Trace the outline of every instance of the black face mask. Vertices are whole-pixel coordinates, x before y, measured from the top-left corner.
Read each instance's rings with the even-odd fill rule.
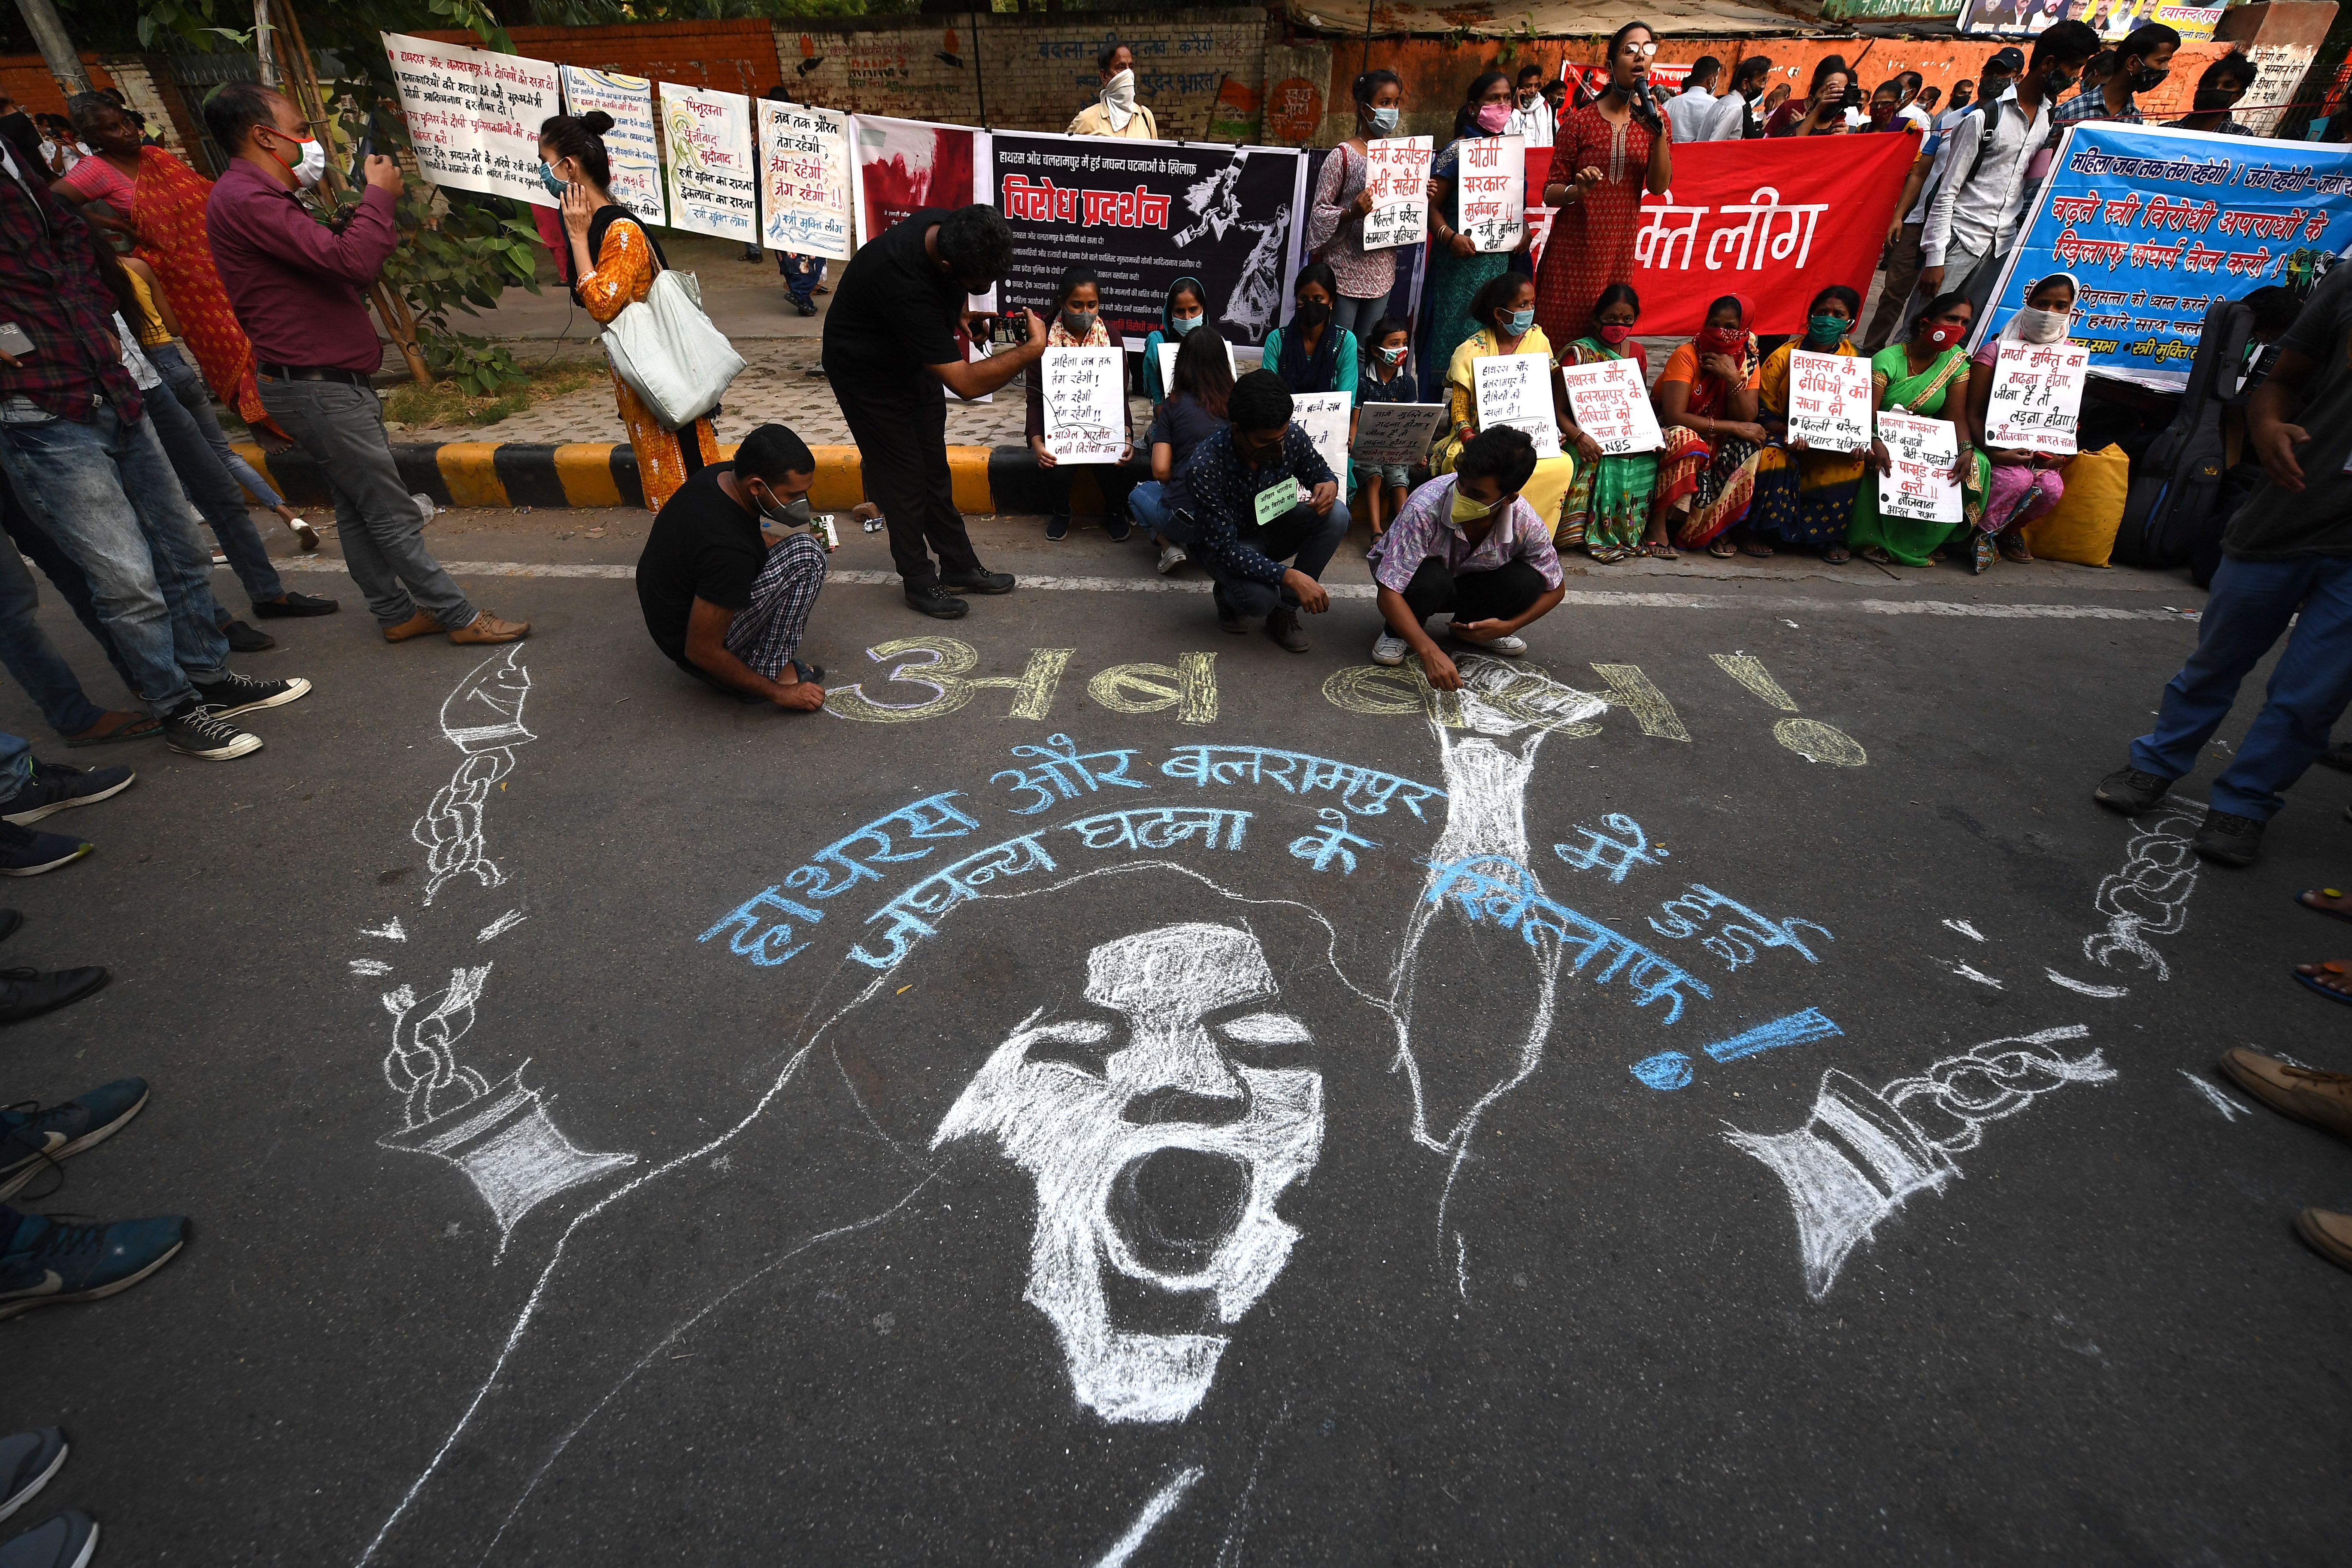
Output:
[[[2242,95],[2243,89],[2202,89],[2194,96],[2194,112],[2225,112],[2231,110]],[[5,121],[0,121],[0,128],[5,128]]]
[[[2042,77],[2042,86],[2045,97],[2054,99],[2063,94],[2074,84],[2075,77],[2062,67],[2053,67],[2044,71]]]
[[[2168,68],[2157,69],[2144,68],[2132,72],[2129,78],[2129,84],[2135,94],[2152,90],[2168,79],[2170,73]]]
[[[1318,301],[1306,301],[1297,305],[1294,319],[1296,324],[1303,330],[1313,330],[1324,326],[1330,319],[1332,308],[1328,304]]]

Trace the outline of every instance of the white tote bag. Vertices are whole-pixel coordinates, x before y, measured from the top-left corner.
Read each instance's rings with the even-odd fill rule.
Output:
[[[745,363],[703,311],[694,276],[663,268],[649,286],[646,300],[627,305],[606,328],[601,339],[614,371],[664,427],[677,431],[716,407],[730,382],[745,368]]]

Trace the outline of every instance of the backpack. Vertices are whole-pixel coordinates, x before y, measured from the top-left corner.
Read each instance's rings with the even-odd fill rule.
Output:
[[[2242,406],[2248,395],[2239,374],[2253,324],[2253,310],[2238,301],[2220,300],[2208,308],[2198,348],[2177,415],[2148,447],[2134,474],[2113,558],[2128,565],[2178,567],[2216,549],[2230,513],[2224,497],[2227,462],[2223,425],[2224,411]]]

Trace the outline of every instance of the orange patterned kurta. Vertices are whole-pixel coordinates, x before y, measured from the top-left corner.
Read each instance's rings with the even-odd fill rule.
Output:
[[[656,513],[689,476],[680,442],[692,438],[703,465],[720,460],[715,428],[709,416],[698,418],[682,431],[665,429],[616,374],[614,386],[617,409],[635,449],[646,506]],[[614,221],[604,232],[593,269],[579,278],[576,287],[582,303],[597,323],[609,324],[628,304],[644,301],[657,270],[650,242],[638,224],[625,219]]]

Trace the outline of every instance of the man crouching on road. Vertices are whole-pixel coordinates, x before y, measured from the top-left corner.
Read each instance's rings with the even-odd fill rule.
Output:
[[[1292,397],[1276,374],[1261,369],[1238,378],[1228,401],[1229,425],[1202,440],[1184,473],[1192,505],[1192,555],[1212,573],[1220,626],[1231,634],[1244,630],[1244,616],[1264,616],[1265,635],[1288,652],[1306,653],[1310,645],[1297,620],[1297,610],[1321,614],[1329,603],[1318,579],[1350,524],[1336,479],[1304,429],[1292,421]]]
[[[822,668],[794,658],[826,571],[827,544],[814,526],[806,496],[814,479],[814,460],[806,445],[788,427],[770,423],[755,429],[741,442],[733,461],[707,465],[677,491],[657,514],[636,567],[635,583],[646,627],[658,648],[688,674],[712,688],[749,700],[766,700],[786,710],[811,711],[823,706]],[[783,538],[771,546],[762,533],[763,521],[782,530]]]
[[[1453,473],[1432,479],[1415,491],[1370,553],[1385,626],[1371,652],[1375,662],[1393,667],[1416,651],[1432,687],[1457,690],[1463,683],[1454,663],[1425,633],[1423,623],[1437,613],[1451,612],[1450,636],[1471,650],[1517,658],[1527,650],[1519,631],[1562,602],[1565,580],[1548,529],[1519,493],[1538,461],[1531,439],[1521,430],[1499,426],[1477,436],[1460,450]]]

